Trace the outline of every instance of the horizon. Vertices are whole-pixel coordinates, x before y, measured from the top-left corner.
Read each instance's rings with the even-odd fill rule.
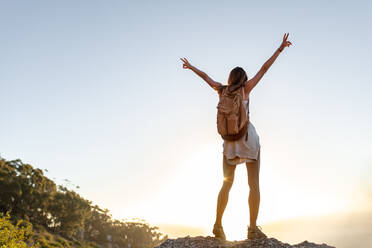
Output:
[[[372,87],[369,77],[372,3],[368,1],[346,2],[275,2],[265,3],[195,1],[158,3],[122,1],[105,2],[84,0],[77,2],[20,1],[4,3],[0,11],[3,34],[0,43],[2,48],[0,82],[0,110],[4,119],[0,124],[0,156],[8,160],[19,159],[36,167],[49,170],[44,174],[62,185],[68,178],[76,192],[100,206],[109,209],[114,219],[141,218],[150,223],[189,227],[190,233],[205,230],[211,236],[218,193],[222,184],[222,141],[216,130],[216,108],[218,96],[208,85],[191,71],[183,69],[179,58],[186,57],[190,63],[206,73],[214,80],[225,84],[230,70],[240,65],[251,79],[280,45],[284,32],[293,45],[284,50],[251,93],[250,118],[258,133],[262,149],[260,175],[261,202],[257,224],[263,226],[287,220],[347,213],[369,213],[372,208],[372,159],[371,155],[372,121]],[[244,165],[238,165],[223,220],[233,239],[244,238],[243,226],[249,224],[247,172]]]
[[[285,243],[288,243],[292,245],[300,243],[306,240],[320,244],[325,243],[332,246],[345,248],[364,247],[367,245],[372,245],[372,238],[370,234],[369,228],[372,224],[372,211],[367,212],[353,213],[344,213],[330,214],[308,217],[293,218],[273,222],[261,225],[267,233],[269,238],[273,237],[280,240]],[[198,227],[162,224],[157,224],[159,230],[167,234],[170,239],[189,236],[211,236],[210,228],[202,228]],[[226,229],[227,240],[232,241],[240,240],[244,239],[244,230],[239,231],[238,236],[235,231],[231,226]],[[241,225],[241,230],[245,227]]]

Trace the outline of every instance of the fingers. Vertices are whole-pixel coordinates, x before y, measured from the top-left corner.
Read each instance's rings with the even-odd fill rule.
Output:
[[[190,68],[189,63],[186,58],[180,58],[180,59],[184,64],[183,63],[183,68],[186,69]]]
[[[283,41],[286,41],[289,35],[289,33],[285,33],[283,37]]]
[[[183,61],[185,63],[189,63],[187,59],[185,58],[180,58],[182,62]]]
[[[289,41],[287,41],[288,36],[289,38],[289,33],[285,33],[283,37],[283,41],[282,46],[286,47],[290,47],[289,46],[293,44]]]

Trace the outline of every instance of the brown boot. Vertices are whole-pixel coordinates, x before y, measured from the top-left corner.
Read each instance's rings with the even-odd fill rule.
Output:
[[[261,231],[261,227],[260,226],[256,226],[252,228],[248,226],[248,230],[247,237],[248,239],[263,238],[267,238],[267,236]]]
[[[214,234],[216,238],[221,238],[222,240],[226,240],[226,238],[222,225],[216,224],[214,224],[213,233]]]

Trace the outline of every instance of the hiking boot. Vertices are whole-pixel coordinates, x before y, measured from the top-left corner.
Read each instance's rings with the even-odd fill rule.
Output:
[[[261,228],[262,227],[258,226],[252,228],[248,226],[248,230],[247,237],[249,239],[264,238],[268,238],[267,237],[261,230]]]
[[[226,240],[226,238],[222,225],[214,224],[213,233],[214,234],[216,238],[220,238],[224,240]]]

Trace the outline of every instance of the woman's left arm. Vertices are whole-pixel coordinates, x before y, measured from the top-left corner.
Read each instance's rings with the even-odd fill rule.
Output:
[[[283,41],[279,48],[275,51],[273,55],[265,62],[259,71],[252,79],[248,80],[246,84],[245,85],[245,93],[248,94],[257,84],[266,72],[271,66],[279,55],[283,50],[286,47],[288,47],[293,44],[289,41],[287,41],[288,35],[289,37],[289,32],[288,34],[284,34]]]

